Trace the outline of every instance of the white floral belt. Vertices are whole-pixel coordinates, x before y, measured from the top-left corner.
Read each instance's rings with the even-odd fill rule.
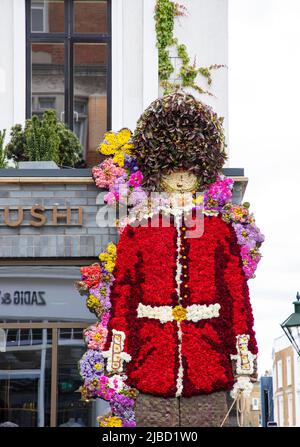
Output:
[[[195,322],[205,319],[209,319],[219,317],[220,304],[217,303],[208,305],[201,305],[195,304],[185,307],[179,305],[174,307],[170,306],[157,306],[145,305],[140,303],[137,310],[139,318],[151,318],[160,320],[161,324],[175,320],[180,322],[185,320]]]

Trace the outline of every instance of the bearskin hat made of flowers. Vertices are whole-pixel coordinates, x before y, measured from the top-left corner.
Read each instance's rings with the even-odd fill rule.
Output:
[[[143,186],[149,190],[155,190],[160,183],[162,175],[178,169],[188,170],[196,175],[201,185],[207,185],[215,181],[222,168],[227,157],[223,126],[223,118],[219,118],[212,108],[195,99],[192,95],[182,92],[174,92],[156,100],[144,111],[139,120],[133,138],[133,146],[132,153],[137,157],[138,165],[144,176]]]

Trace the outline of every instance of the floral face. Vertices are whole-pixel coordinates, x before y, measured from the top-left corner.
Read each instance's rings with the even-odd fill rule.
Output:
[[[164,191],[171,192],[178,192],[182,193],[189,192],[193,191],[197,189],[198,183],[197,177],[193,173],[182,170],[174,171],[169,174],[163,175],[161,185]]]

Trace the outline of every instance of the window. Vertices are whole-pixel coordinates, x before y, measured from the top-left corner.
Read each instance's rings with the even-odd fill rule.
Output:
[[[46,30],[46,5],[45,1],[36,1],[32,0],[31,15],[32,28],[32,32],[45,32]]]
[[[292,369],[291,358],[289,355],[286,360],[287,376],[287,386],[291,385],[292,383]]]
[[[111,125],[110,101],[111,95],[111,31],[110,18],[111,0],[27,0],[26,24],[27,44],[26,117],[30,118],[33,114],[41,116],[45,110],[50,108],[55,110],[58,118],[66,123],[78,137],[83,147],[83,155],[89,166],[99,162],[96,150],[102,136]]]
[[[277,377],[276,364],[274,364],[273,367],[273,382],[274,392],[276,392],[278,387],[277,381]]]
[[[277,388],[282,388],[283,384],[283,383],[282,376],[283,378],[282,371],[282,360],[278,360],[277,363]]]
[[[254,411],[258,411],[259,409],[259,399],[257,398],[252,398],[252,410]]]
[[[0,322],[0,331],[5,334],[5,343],[0,351],[0,423],[11,421],[21,427],[90,426],[95,425],[95,413],[92,402],[87,402],[80,400],[79,387],[83,384],[78,369],[78,362],[86,350],[83,339],[83,331],[87,326],[87,322],[35,322],[23,322],[9,323]]]
[[[293,426],[293,396],[290,392],[290,394],[288,394],[288,424],[289,426]]]
[[[279,426],[283,427],[284,425],[284,407],[283,396],[279,396],[278,399],[279,413],[278,411],[279,417],[279,422],[278,420]]]

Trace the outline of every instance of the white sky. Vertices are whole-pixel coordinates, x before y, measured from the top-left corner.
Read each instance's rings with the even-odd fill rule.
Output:
[[[293,312],[292,302],[300,285],[300,212],[299,208],[300,180],[299,172],[300,156],[300,0],[229,0],[229,146],[231,167],[245,167],[245,173],[249,178],[245,199],[250,202],[258,225],[266,236],[266,240],[262,248],[263,258],[258,266],[257,277],[249,282],[255,319],[255,327],[260,351],[258,372],[262,373],[272,365],[272,340],[283,333],[279,324]]]

